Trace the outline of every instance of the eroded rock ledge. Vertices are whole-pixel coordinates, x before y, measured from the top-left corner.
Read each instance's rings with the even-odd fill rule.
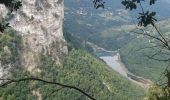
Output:
[[[60,63],[60,58],[68,52],[66,42],[63,36],[63,25],[64,11],[64,7],[63,0],[22,0],[22,6],[18,11],[13,13],[14,17],[9,20],[11,26],[21,35],[22,39],[21,59],[21,64],[31,72],[35,72],[37,69],[37,65],[38,55],[41,53],[48,56],[52,57],[52,59],[56,61],[56,65]]]

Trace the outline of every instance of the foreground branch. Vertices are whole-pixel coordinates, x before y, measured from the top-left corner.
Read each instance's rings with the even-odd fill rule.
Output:
[[[49,84],[53,84],[61,86],[67,88],[74,89],[80,92],[91,99],[92,100],[97,100],[82,90],[74,86],[66,85],[60,83],[48,81],[41,79],[32,77],[30,78],[16,79],[0,79],[0,80],[5,81],[7,82],[2,83],[0,86],[1,87],[3,87],[13,83],[17,83],[25,81],[38,81],[43,82]]]

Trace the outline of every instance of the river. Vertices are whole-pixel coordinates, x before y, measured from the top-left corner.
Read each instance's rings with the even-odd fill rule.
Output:
[[[133,82],[139,85],[144,88],[148,88],[152,83],[149,79],[146,79],[139,76],[134,75],[133,73],[129,72],[125,65],[122,63],[119,52],[115,51],[111,52],[110,51],[108,52],[104,51],[104,53],[99,52],[101,53],[100,54],[96,53],[97,56],[101,59],[109,66],[114,70],[124,77]]]

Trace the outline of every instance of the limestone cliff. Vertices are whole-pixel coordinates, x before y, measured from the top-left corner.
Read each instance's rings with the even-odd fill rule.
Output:
[[[63,23],[64,11],[64,5],[63,0],[22,0],[22,6],[18,11],[13,13],[14,17],[13,18],[9,20],[10,24],[10,26],[16,30],[22,38],[22,47],[20,55],[21,55],[21,63],[27,70],[31,72],[35,72],[38,71],[37,65],[38,55],[41,53],[48,56],[52,57],[52,59],[56,61],[56,65],[60,63],[60,59],[63,55],[67,54],[67,49],[66,42],[63,36],[63,32],[62,27]]]

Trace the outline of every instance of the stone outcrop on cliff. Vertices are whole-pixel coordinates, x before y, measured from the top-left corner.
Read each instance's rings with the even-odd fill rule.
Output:
[[[22,0],[22,6],[18,11],[13,13],[14,17],[9,20],[10,24],[14,30],[16,30],[18,33],[22,38],[22,46],[20,55],[21,57],[21,63],[28,71],[33,72],[38,71],[37,69],[37,65],[38,55],[41,53],[48,56],[52,57],[52,59],[56,61],[56,65],[60,63],[60,58],[68,52],[66,42],[63,36],[63,32],[62,28],[64,15],[64,5],[63,0]]]

